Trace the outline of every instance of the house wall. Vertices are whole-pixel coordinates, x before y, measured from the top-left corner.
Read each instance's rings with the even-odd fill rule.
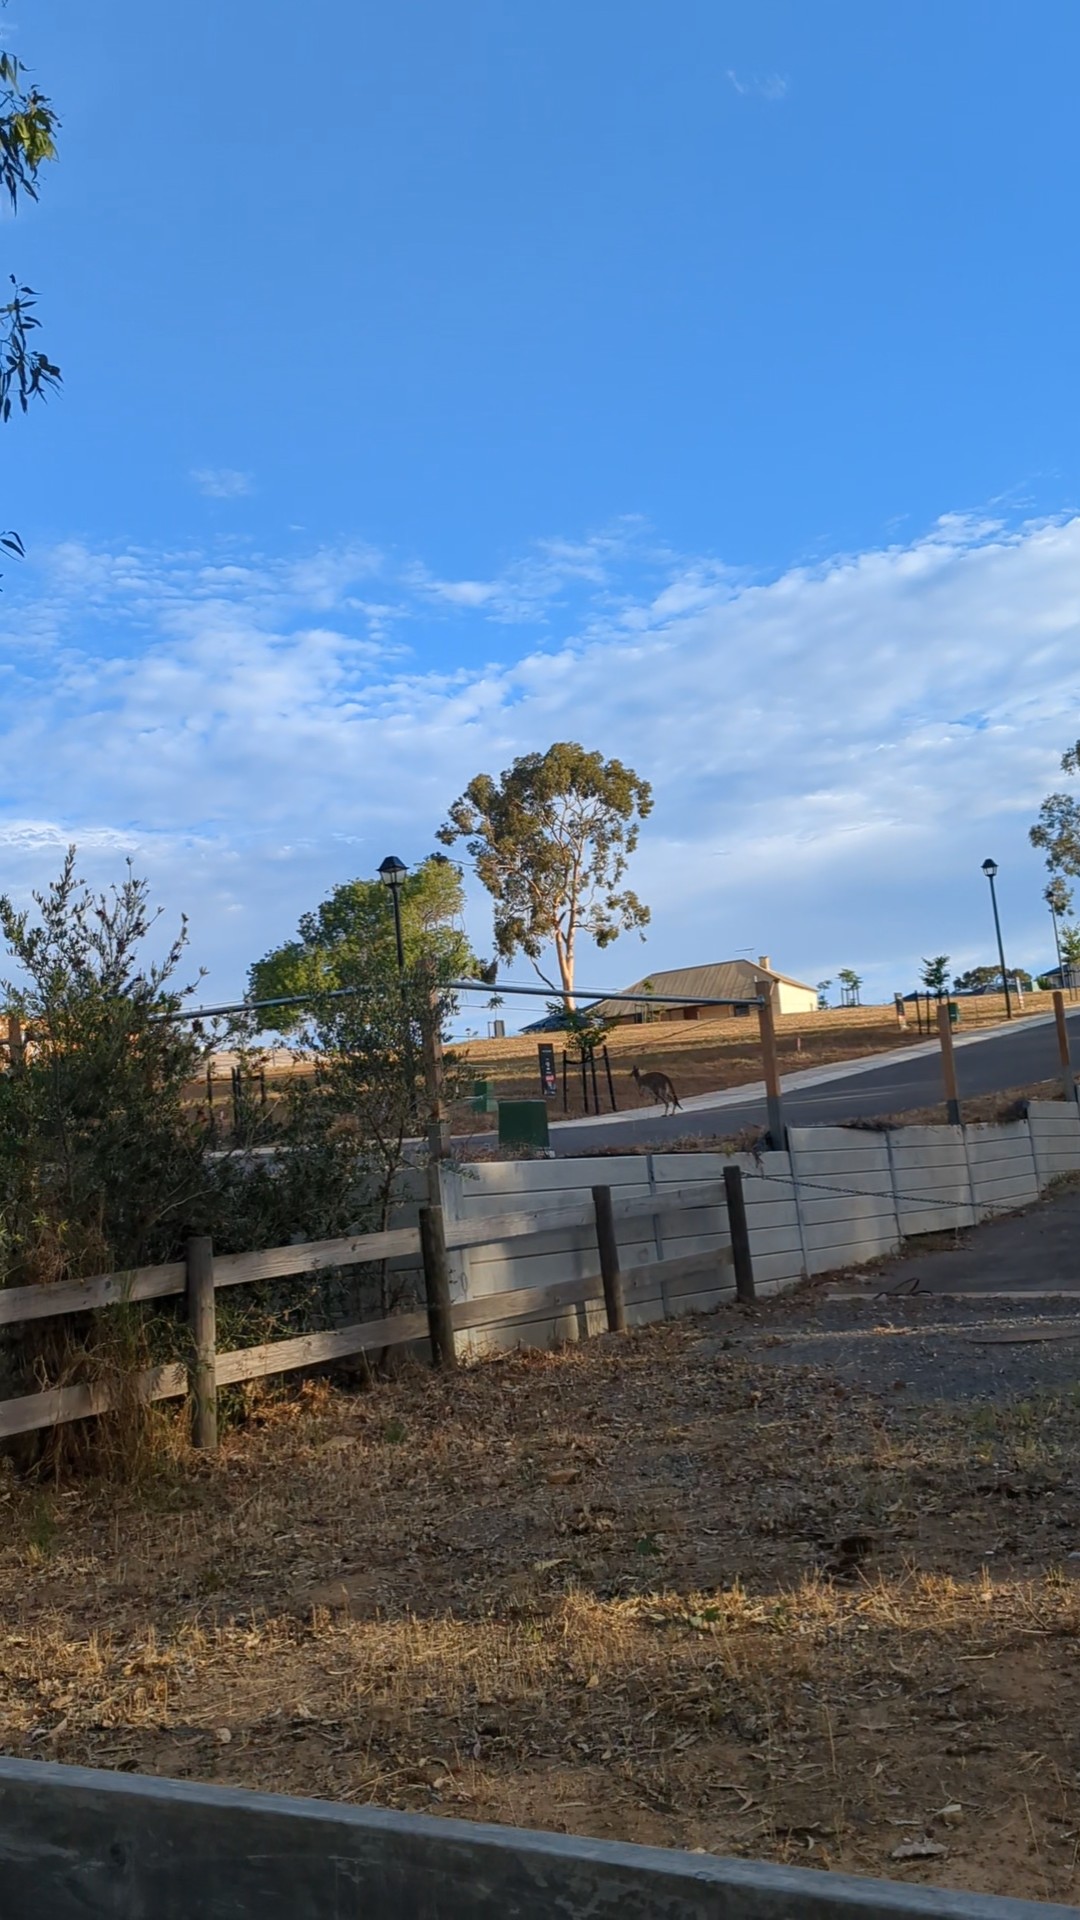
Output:
[[[778,981],[775,986],[774,1003],[776,1011],[783,1014],[814,1012],[818,1011],[818,997],[816,989],[807,988],[784,981]]]

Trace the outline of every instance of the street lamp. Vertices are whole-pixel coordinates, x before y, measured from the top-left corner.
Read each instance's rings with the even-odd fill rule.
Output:
[[[398,967],[403,971],[405,965],[402,932],[400,900],[401,890],[407,874],[407,869],[404,863],[394,856],[387,856],[380,865],[378,871],[380,879],[390,890],[393,909]]]
[[[1012,1019],[1012,1004],[1003,946],[999,914],[996,896],[995,879],[998,872],[998,864],[991,858],[987,858],[982,864],[982,870],[989,881],[1005,1000],[1007,1019]]]

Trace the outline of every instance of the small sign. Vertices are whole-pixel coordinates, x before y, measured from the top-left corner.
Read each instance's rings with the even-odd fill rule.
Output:
[[[538,1047],[539,1068],[541,1088],[545,1098],[555,1098],[557,1093],[557,1078],[554,1046],[549,1043],[541,1043]]]

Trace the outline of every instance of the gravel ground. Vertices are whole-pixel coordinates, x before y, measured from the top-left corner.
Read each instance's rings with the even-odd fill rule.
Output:
[[[828,1370],[852,1388],[899,1395],[924,1403],[1005,1403],[1080,1387],[1080,1189],[1070,1181],[1036,1205],[959,1234],[929,1236],[908,1243],[903,1254],[873,1269],[832,1276],[752,1310],[734,1310],[731,1329],[717,1337],[717,1346],[733,1345],[753,1360],[788,1367],[811,1366]]]
[[[761,1327],[749,1332],[744,1321],[716,1341],[719,1349],[729,1341],[747,1358],[786,1367],[807,1366],[827,1369],[853,1388],[906,1396],[918,1402],[1003,1402],[1080,1388],[1080,1301],[1040,1301],[1037,1311],[1022,1302],[981,1300],[977,1302],[938,1298],[887,1300],[868,1296],[864,1301],[818,1301],[810,1308],[794,1298],[763,1310]]]

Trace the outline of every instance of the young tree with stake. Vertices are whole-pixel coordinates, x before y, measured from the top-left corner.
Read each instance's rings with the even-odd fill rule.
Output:
[[[939,955],[929,959],[923,958],[921,978],[922,984],[928,993],[933,993],[939,1001],[943,1000],[948,989],[950,955]]]

